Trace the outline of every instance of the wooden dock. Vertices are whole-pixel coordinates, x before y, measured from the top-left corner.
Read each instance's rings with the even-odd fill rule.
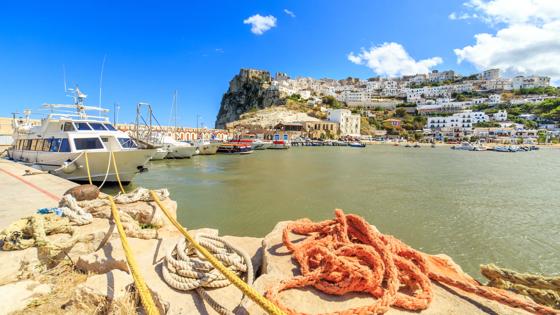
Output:
[[[9,160],[0,159],[0,229],[4,228],[17,219],[34,214],[40,208],[57,206],[62,194],[70,188],[76,186],[77,184],[56,176],[49,174],[25,175],[25,170],[38,171],[32,168],[22,165]]]

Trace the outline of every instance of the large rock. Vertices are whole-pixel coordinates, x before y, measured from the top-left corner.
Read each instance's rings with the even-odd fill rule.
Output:
[[[262,109],[275,105],[281,105],[283,101],[280,96],[279,90],[272,86],[272,79],[270,73],[266,71],[250,69],[241,69],[239,74],[235,76],[230,82],[228,91],[223,96],[219,112],[216,119],[215,128],[224,129],[227,123],[237,120],[242,114],[251,110]]]
[[[2,296],[2,307],[0,310],[0,314],[5,314],[25,308],[33,299],[42,295],[49,294],[51,291],[51,287],[46,284],[42,284],[33,280],[24,280],[17,282],[0,286],[0,296]]]
[[[442,285],[433,282],[434,298],[429,308],[419,313],[426,314],[529,314],[522,310],[509,307],[494,301],[487,300],[476,295]],[[255,282],[255,287],[262,295],[272,286],[283,280],[288,279],[301,274],[298,265],[282,242],[282,231],[288,222],[279,222],[273,231],[266,236],[263,241],[264,252],[262,274]],[[282,302],[289,307],[305,313],[318,313],[342,311],[351,308],[363,306],[375,303],[376,299],[366,294],[354,293],[341,296],[335,296],[323,293],[311,287],[305,287],[281,292],[280,297]],[[244,299],[241,314],[266,314],[259,306],[249,300]],[[408,314],[413,313],[392,307],[386,314]],[[445,256],[439,256],[435,261],[442,262]],[[292,239],[296,240],[302,236],[292,235]],[[448,265],[456,265],[449,259]],[[466,273],[464,278],[470,278]],[[457,266],[456,271],[461,269]]]

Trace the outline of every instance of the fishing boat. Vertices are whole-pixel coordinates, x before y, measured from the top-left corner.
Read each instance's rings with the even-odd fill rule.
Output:
[[[218,153],[231,154],[249,154],[253,153],[253,151],[251,147],[251,145],[243,143],[231,143],[233,142],[228,143],[220,144],[217,150]]]
[[[194,142],[195,150],[195,154],[202,155],[213,155],[217,153],[220,144],[218,143],[213,143],[209,141],[205,140],[197,140]]]
[[[189,143],[175,140],[172,136],[163,136],[162,139],[162,148],[168,152],[166,158],[171,159],[181,159],[188,158],[192,157],[195,153],[196,147]]]
[[[359,142],[355,141],[357,142],[352,142],[347,146],[359,148],[363,148],[366,147],[366,144]]]
[[[14,135],[14,141],[12,146],[8,151],[9,157],[14,160],[72,181],[85,182],[91,178],[92,182],[117,182],[117,168],[119,179],[125,184],[130,182],[136,174],[146,169],[145,166],[155,153],[157,149],[139,149],[135,141],[125,133],[116,129],[105,115],[101,117],[101,113],[109,113],[107,109],[97,106],[88,106],[84,104],[87,96],[77,88],[67,90],[72,92],[73,104],[45,104],[42,108],[49,109],[50,113],[41,120],[41,125],[33,126],[30,121],[31,111],[25,110],[25,119],[16,119],[15,114],[13,119]],[[98,112],[98,116],[87,114],[93,111]]]
[[[270,149],[289,149],[291,146],[289,142],[282,140],[277,140],[273,141],[271,146]]]

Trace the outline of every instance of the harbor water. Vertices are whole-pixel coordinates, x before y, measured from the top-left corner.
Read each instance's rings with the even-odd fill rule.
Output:
[[[167,187],[178,204],[178,218],[188,228],[209,227],[219,229],[221,234],[263,237],[279,221],[308,217],[313,220],[332,219],[334,207],[363,216],[383,233],[392,234],[415,248],[430,253],[445,253],[453,258],[466,272],[479,279],[478,265],[493,262],[501,266],[522,271],[552,274],[560,271],[560,150],[550,149],[529,152],[511,153],[455,151],[445,147],[404,148],[385,145],[372,145],[363,149],[344,147],[304,147],[278,151],[267,150],[244,156],[196,156],[191,159],[155,161],[149,165],[149,172],[138,175],[130,188],[137,186],[152,188]],[[107,192],[116,192],[116,188],[108,188]]]

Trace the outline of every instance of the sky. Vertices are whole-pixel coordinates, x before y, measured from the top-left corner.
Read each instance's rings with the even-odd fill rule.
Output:
[[[178,125],[196,126],[197,121],[207,127],[213,127],[222,96],[227,90],[229,80],[243,68],[253,68],[277,72],[285,72],[292,76],[326,77],[340,79],[350,76],[364,78],[379,76],[386,77],[451,69],[463,74],[475,73],[488,68],[501,67],[505,76],[537,74],[550,75],[557,84],[560,77],[560,0],[492,0],[428,1],[399,0],[291,1],[207,1],[12,1],[0,3],[0,116],[9,116],[14,112],[29,108],[36,111],[43,103],[69,103],[64,91],[64,72],[69,88],[77,85],[88,95],[87,104],[97,106],[100,101],[100,77],[104,59],[101,105],[112,110],[119,104],[119,123],[132,122],[135,116],[135,107],[138,102],[149,102],[153,107],[160,123],[169,124],[173,92],[178,91]]]

